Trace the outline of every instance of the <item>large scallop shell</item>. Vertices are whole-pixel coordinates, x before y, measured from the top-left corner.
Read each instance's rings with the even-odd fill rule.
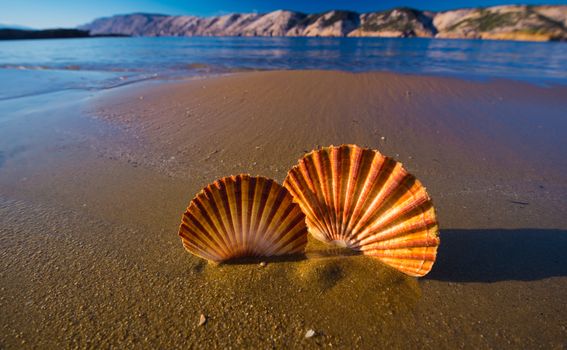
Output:
[[[366,255],[375,256],[387,264],[411,276],[423,276],[431,270],[439,243],[437,222],[433,206],[424,186],[413,176],[404,169],[400,163],[373,150],[361,148],[355,145],[344,145],[327,147],[312,152],[304,156],[295,167],[290,170],[285,180],[284,184],[306,215],[308,229],[317,239],[349,247]]]
[[[261,177],[252,177],[248,175],[237,175],[220,179],[204,188],[191,202],[183,216],[179,231],[184,247],[191,253],[211,261],[220,262],[234,258],[251,257],[264,257],[304,252],[307,241],[307,229],[304,215],[287,190],[273,180]]]

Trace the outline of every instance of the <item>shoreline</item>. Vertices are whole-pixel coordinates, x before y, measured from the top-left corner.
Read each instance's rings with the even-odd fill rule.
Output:
[[[365,348],[378,346],[439,348],[457,345],[475,347],[559,347],[567,332],[563,326],[567,309],[559,302],[567,285],[567,261],[563,254],[567,246],[567,183],[565,158],[565,87],[542,88],[528,84],[503,81],[485,83],[389,73],[352,73],[321,71],[246,72],[205,79],[135,85],[103,91],[78,93],[73,100],[68,95],[35,97],[35,111],[21,101],[3,101],[0,106],[13,114],[0,120],[0,240],[3,262],[0,268],[0,321],[4,326],[0,339],[2,347],[179,347],[204,343],[210,347],[318,347]],[[364,257],[283,262],[269,261],[265,268],[254,264],[212,266],[184,251],[177,234],[180,217],[188,202],[202,187],[220,177],[241,172],[271,177],[280,182],[306,150],[338,143],[356,143],[376,149],[399,160],[426,185],[436,207],[441,227],[441,247],[431,275],[418,280],[404,276]],[[303,339],[308,328],[317,331],[313,339]],[[206,314],[207,324],[198,327],[200,313]],[[311,241],[308,249],[320,249]]]
[[[564,62],[566,57],[562,44],[515,43],[511,42],[485,43],[470,41],[448,41],[385,39],[358,41],[327,38],[299,39],[218,38],[214,37],[190,38],[114,38],[110,46],[108,40],[81,40],[55,41],[47,43],[33,42],[4,42],[2,46],[6,53],[0,72],[0,77],[6,81],[19,81],[16,86],[0,85],[0,96],[16,95],[13,89],[27,93],[38,90],[35,85],[44,84],[46,89],[74,88],[97,89],[121,84],[132,79],[158,78],[167,80],[196,75],[206,75],[239,71],[256,71],[288,69],[308,70],[319,69],[358,72],[390,72],[404,74],[450,77],[468,80],[489,81],[493,79],[507,79],[541,85],[567,85],[567,76]],[[43,56],[32,59],[25,59],[26,50],[33,50],[36,45],[44,51]],[[60,50],[76,50],[79,56],[62,58],[54,54]],[[510,61],[510,57],[524,57],[520,60]],[[143,51],[141,47],[148,47],[148,52]]]
[[[75,65],[60,67],[50,66],[18,65],[6,65],[0,66],[0,71],[17,72],[75,73],[108,75],[112,74],[125,73],[131,74],[136,73],[142,74],[141,77],[125,75],[121,77],[117,75],[115,78],[124,82],[96,88],[68,88],[62,89],[82,89],[86,91],[97,90],[102,91],[150,81],[154,81],[165,84],[197,79],[206,79],[245,73],[276,72],[288,72],[317,71],[335,73],[343,73],[359,75],[370,74],[389,74],[420,78],[437,78],[480,83],[505,83],[524,84],[548,88],[556,88],[567,87],[567,81],[562,82],[546,79],[537,81],[527,77],[477,76],[470,74],[441,73],[427,72],[406,72],[382,69],[353,70],[333,68],[320,69],[300,68],[227,67],[211,65],[199,62],[188,63],[188,69],[175,71],[168,74],[149,70],[137,72],[133,70],[112,68],[107,70],[85,69]],[[34,94],[10,97],[15,98],[33,96]],[[124,81],[133,77],[138,79],[132,81]],[[41,93],[50,93],[62,90],[54,90]]]
[[[421,40],[474,41],[506,42],[511,43],[560,43],[567,42],[565,39],[534,40],[526,39],[512,39],[505,35],[501,37],[472,38],[468,37],[442,37],[417,37],[381,36],[348,36],[336,37],[332,36],[328,37],[300,36],[244,36],[234,35],[218,36],[202,35],[180,36],[173,35],[153,36],[136,36],[128,35],[102,34],[104,35],[82,36],[40,37],[18,38],[0,38],[0,42],[5,41],[51,40],[70,39],[103,39],[126,38],[198,38],[202,39],[214,37],[215,38],[263,38],[270,39],[274,38],[279,39],[285,38],[294,39],[314,39],[325,38],[353,40],[368,39],[396,39]],[[74,30],[72,29],[62,29],[65,30]],[[40,32],[44,30],[36,30]]]
[[[157,73],[148,71],[139,76],[133,75],[119,76],[119,72],[131,74],[135,72],[110,69],[105,71],[82,69],[78,67],[39,67],[31,66],[27,67],[21,66],[0,67],[0,71],[5,70],[9,72],[25,72],[45,74],[54,74],[47,79],[55,79],[58,73],[71,74],[81,74],[106,76],[107,83],[105,84],[103,79],[92,81],[90,86],[74,86],[71,78],[71,86],[62,86],[54,90],[31,91],[16,95],[2,96],[0,91],[0,102],[25,98],[33,98],[37,96],[61,93],[68,91],[81,91],[85,93],[92,92],[103,95],[106,91],[121,93],[124,88],[145,89],[157,85],[167,85],[206,79],[211,79],[251,73],[288,72],[299,72],[308,71],[335,74],[369,75],[380,74],[406,77],[410,79],[440,79],[450,81],[504,86],[508,85],[515,89],[529,86],[554,90],[567,90],[567,82],[539,81],[539,82],[518,78],[470,76],[457,76],[449,74],[398,72],[386,70],[352,71],[336,69],[309,69],[293,68],[287,69],[221,68],[193,62],[190,66],[196,67],[194,72],[179,74],[181,71],[168,75],[161,76]],[[60,77],[64,80],[69,78]]]

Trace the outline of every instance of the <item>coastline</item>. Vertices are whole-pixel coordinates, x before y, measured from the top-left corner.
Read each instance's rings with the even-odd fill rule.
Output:
[[[426,11],[405,7],[363,13],[341,10],[331,10],[319,13],[306,13],[290,10],[277,10],[267,13],[235,13],[228,15],[205,17],[186,15],[169,15],[146,13],[135,13],[99,18],[79,27],[96,34],[124,34],[138,36],[233,36],[252,37],[256,36],[277,37],[390,37],[405,38],[409,37],[498,39],[540,41],[566,41],[565,23],[567,6],[540,5],[536,6],[519,4],[494,6],[481,8],[465,8],[442,11]]]
[[[139,85],[77,95],[75,104],[64,93],[38,111],[2,119],[4,137],[0,167],[0,241],[2,245],[1,296],[1,345],[9,349],[25,345],[45,347],[71,346],[86,347],[124,346],[171,347],[183,344],[206,344],[211,347],[321,347],[366,348],[374,346],[447,347],[456,344],[469,347],[559,347],[567,334],[562,296],[567,285],[567,262],[563,254],[567,246],[567,169],[564,139],[567,87],[541,87],[510,81],[471,82],[456,79],[380,73],[349,73],[333,71],[271,71],[240,73],[203,79]],[[255,264],[211,266],[185,252],[177,236],[178,221],[189,200],[206,184],[222,176],[244,172],[272,177],[281,183],[288,169],[306,152],[321,145],[356,143],[397,158],[426,185],[438,211],[442,241],[437,262],[428,278],[417,280],[402,276],[365,257],[291,262],[269,262],[265,269]],[[302,338],[308,328],[318,332],[312,340]],[[209,318],[203,328],[197,325],[201,312]],[[17,101],[4,109],[18,112]]]

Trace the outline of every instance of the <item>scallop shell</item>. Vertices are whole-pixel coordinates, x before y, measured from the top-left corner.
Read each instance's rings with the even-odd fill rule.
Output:
[[[204,188],[191,202],[183,216],[179,231],[184,247],[191,253],[208,260],[219,262],[235,258],[250,257],[265,257],[303,252],[307,242],[307,228],[305,222],[305,216],[288,191],[271,179],[246,175],[237,175],[220,179]]]
[[[366,255],[377,257],[383,262],[411,276],[423,276],[431,270],[439,243],[437,222],[433,206],[424,186],[403,168],[402,164],[373,150],[365,149],[355,145],[344,145],[323,148],[305,155],[294,168],[290,170],[283,184],[288,189],[305,214],[310,233],[319,240],[349,247]]]

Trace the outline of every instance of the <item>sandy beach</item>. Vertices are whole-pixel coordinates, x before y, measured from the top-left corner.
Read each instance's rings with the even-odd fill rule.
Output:
[[[539,86],[506,80],[478,81],[387,73],[357,73],[300,70],[235,73],[231,75],[139,84],[97,92],[69,92],[19,98],[5,103],[0,110],[0,348],[106,348],[111,347],[170,348],[507,348],[563,349],[567,344],[567,308],[565,301],[567,280],[567,86]],[[432,273],[421,279],[410,278],[368,257],[318,253],[313,259],[268,259],[265,267],[255,263],[213,266],[185,251],[177,234],[181,214],[198,190],[220,177],[240,173],[267,176],[281,183],[289,170],[303,154],[318,147],[351,143],[373,148],[402,162],[427,188],[435,204],[441,230],[441,246]],[[310,240],[308,252],[326,252],[327,247]],[[303,337],[310,328],[316,332],[310,339]],[[206,324],[199,326],[200,314],[206,315]]]

